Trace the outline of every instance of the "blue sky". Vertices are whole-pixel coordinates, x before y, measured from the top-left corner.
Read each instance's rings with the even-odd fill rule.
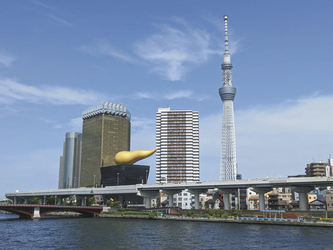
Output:
[[[333,154],[333,72],[333,21],[331,1],[224,1],[133,1],[89,1],[85,0],[57,1],[18,0],[1,2],[0,13],[0,199],[6,192],[57,188],[59,163],[66,132],[82,132],[81,112],[88,107],[104,101],[122,103],[132,112],[132,129],[131,150],[155,148],[155,115],[159,107],[169,107],[174,110],[185,109],[199,111],[200,123],[200,172],[202,181],[218,180],[221,149],[221,131],[222,103],[217,91],[222,85],[222,73],[221,66],[224,50],[223,15],[229,15],[229,38],[234,86],[238,89],[234,102],[236,131],[238,171],[246,179],[303,174],[307,163],[314,161],[327,161],[329,154]],[[151,165],[150,183],[155,183],[155,157],[139,162]]]

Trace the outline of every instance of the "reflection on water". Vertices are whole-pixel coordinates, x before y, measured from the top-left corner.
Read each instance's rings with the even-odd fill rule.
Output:
[[[174,249],[267,249],[271,248],[310,249],[332,249],[332,228],[319,228],[288,226],[260,225],[250,225],[219,223],[147,220],[100,218],[51,218],[36,220],[27,220],[13,219],[14,215],[6,215],[0,214],[1,242],[1,249],[33,248],[52,249]]]

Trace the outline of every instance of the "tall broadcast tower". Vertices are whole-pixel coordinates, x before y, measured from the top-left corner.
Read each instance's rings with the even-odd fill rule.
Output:
[[[236,93],[236,88],[232,86],[232,74],[231,70],[233,66],[232,65],[230,59],[230,55],[228,51],[228,30],[227,23],[228,17],[227,15],[224,16],[225,34],[225,50],[223,62],[222,66],[223,74],[222,81],[223,79],[223,86],[219,89],[219,93],[223,103],[222,131],[222,149],[220,171],[220,175],[219,180],[236,180],[237,175],[236,152],[235,128],[234,117],[233,101]]]

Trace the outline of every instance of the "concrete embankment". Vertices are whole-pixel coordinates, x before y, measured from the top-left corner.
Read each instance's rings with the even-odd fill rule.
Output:
[[[122,214],[124,215],[118,214],[101,214],[100,217],[105,218],[117,218],[140,219],[147,219],[162,220],[185,221],[203,222],[226,223],[252,224],[269,225],[295,226],[323,227],[333,227],[333,222],[314,221],[280,220],[272,218],[262,219],[249,219],[235,218],[231,219],[217,218],[201,218],[191,217],[175,216],[153,217],[149,217],[149,215],[130,215]]]

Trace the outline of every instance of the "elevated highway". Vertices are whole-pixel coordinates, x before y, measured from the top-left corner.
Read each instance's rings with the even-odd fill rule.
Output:
[[[6,197],[10,199],[15,203],[22,201],[27,204],[27,198],[39,197],[42,203],[43,198],[51,196],[55,196],[59,198],[69,197],[74,195],[82,198],[82,205],[86,205],[85,203],[86,199],[95,195],[100,195],[105,196],[115,194],[135,194],[144,197],[146,200],[146,207],[149,208],[151,198],[155,197],[161,192],[166,193],[171,196],[184,190],[187,190],[195,195],[195,208],[199,208],[199,194],[207,192],[209,189],[213,189],[222,193],[227,196],[235,190],[242,188],[252,188],[255,192],[259,193],[259,200],[260,210],[264,210],[264,193],[268,192],[274,188],[281,187],[287,187],[291,188],[300,194],[300,210],[307,210],[307,205],[306,194],[317,187],[322,187],[333,186],[333,180],[329,177],[295,177],[291,178],[270,178],[228,181],[187,182],[183,183],[151,184],[143,184],[120,186],[111,186],[103,188],[82,188],[68,189],[42,190],[23,192],[17,192],[7,193]],[[173,199],[169,199],[169,206],[173,206]],[[224,208],[228,209],[230,206],[227,201]]]
[[[138,193],[149,200],[145,203],[151,204],[148,202],[159,190],[170,195],[178,193],[185,189],[195,195],[195,208],[199,208],[199,194],[207,192],[208,189],[213,189],[222,193],[226,197],[230,195],[234,191],[238,189],[244,189],[251,188],[259,194],[259,204],[260,210],[264,210],[264,194],[270,191],[274,188],[283,187],[288,187],[299,193],[300,201],[299,199],[300,210],[304,211],[307,210],[307,198],[306,194],[318,187],[322,187],[333,186],[333,179],[326,177],[311,177],[271,178],[254,179],[244,180],[233,180],[201,182],[171,183],[161,185],[159,184],[155,184],[137,185]],[[229,199],[225,199],[225,209],[230,209]],[[169,199],[169,206],[172,206],[172,199]]]

